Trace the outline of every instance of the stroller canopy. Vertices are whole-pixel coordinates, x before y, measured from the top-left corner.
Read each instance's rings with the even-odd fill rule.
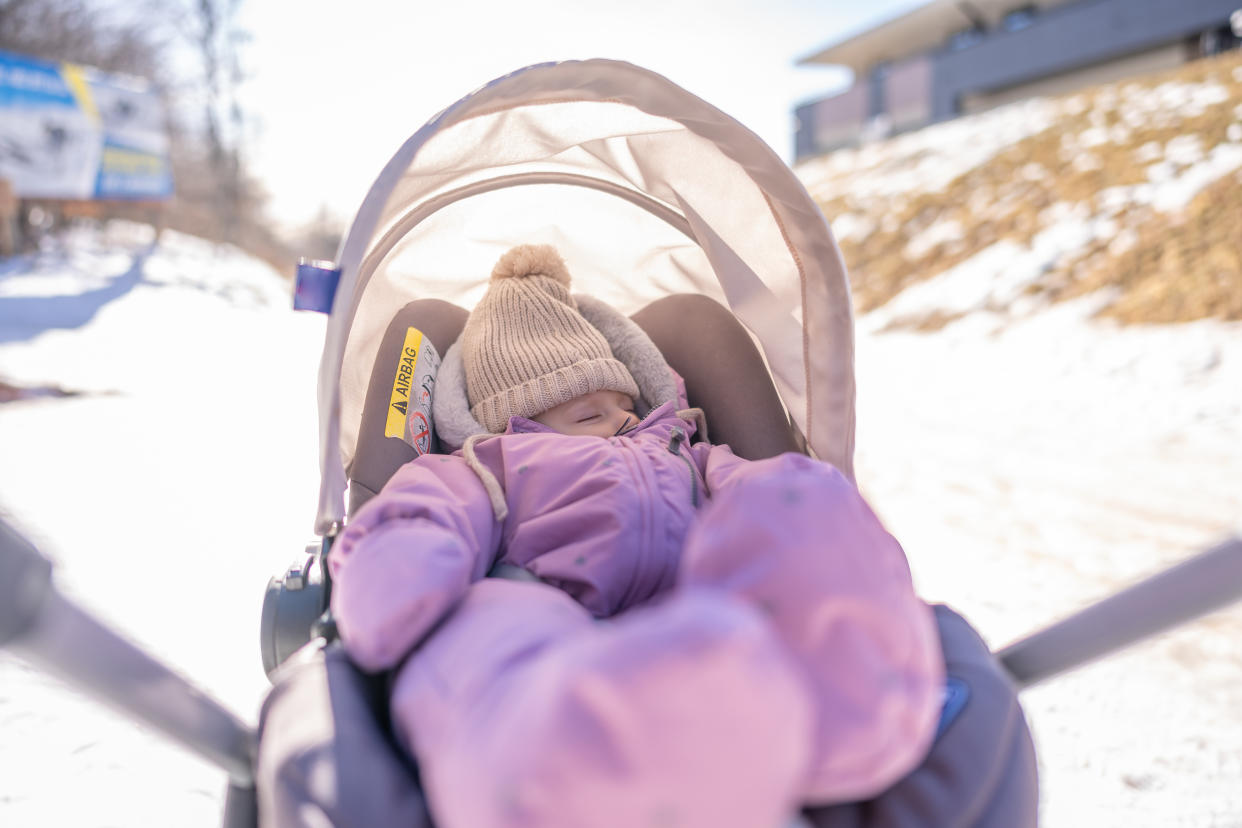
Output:
[[[362,406],[379,341],[394,312],[410,300],[436,297],[470,309],[482,295],[495,260],[511,245],[549,242],[560,250],[574,279],[573,290],[597,296],[628,315],[670,293],[705,293],[727,305],[759,344],[784,405],[814,454],[852,475],[854,424],[853,334],[848,282],[840,255],[822,213],[786,164],[753,133],[725,114],[655,73],[619,61],[591,60],[535,65],[495,80],[449,107],[412,135],[383,169],[365,198],[339,250],[340,282],[331,314],[319,374],[321,488],[316,530],[323,533],[345,516],[346,467],[354,455]]]

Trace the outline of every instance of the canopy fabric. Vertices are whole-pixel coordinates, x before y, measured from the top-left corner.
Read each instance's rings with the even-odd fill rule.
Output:
[[[338,253],[341,278],[329,323],[319,374],[321,488],[316,530],[322,533],[343,521],[347,466],[353,456],[363,401],[379,341],[395,310],[415,298],[439,298],[469,309],[481,297],[494,262],[512,245],[551,242],[565,257],[577,292],[595,295],[628,315],[661,296],[682,292],[712,295],[730,308],[757,341],[788,412],[815,455],[852,474],[854,427],[853,321],[845,268],[824,217],[787,165],[757,136],[725,114],[655,73],[619,61],[591,60],[535,65],[498,79],[455,103],[411,136],[386,165],[366,196]]]

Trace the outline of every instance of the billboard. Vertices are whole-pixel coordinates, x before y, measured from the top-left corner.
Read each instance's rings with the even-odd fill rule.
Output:
[[[162,101],[146,82],[67,63],[56,63],[0,51],[0,178],[8,179],[18,197],[83,200],[164,200],[173,192],[168,138]]]

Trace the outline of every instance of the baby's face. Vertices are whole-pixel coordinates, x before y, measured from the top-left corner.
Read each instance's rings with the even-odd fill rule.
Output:
[[[627,395],[611,390],[602,390],[580,396],[556,406],[533,418],[537,422],[544,424],[563,434],[610,437],[629,429],[638,423],[633,400]]]

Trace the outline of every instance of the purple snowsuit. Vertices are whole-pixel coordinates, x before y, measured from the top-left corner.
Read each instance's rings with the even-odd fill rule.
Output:
[[[425,455],[401,468],[351,522],[331,552],[332,606],[346,651],[364,670],[398,668],[392,688],[392,715],[399,740],[414,754],[438,828],[605,825],[776,826],[804,803],[868,799],[914,768],[930,746],[939,711],[944,665],[931,611],[914,593],[905,556],[847,479],[831,466],[795,453],[748,463],[723,447],[688,443],[695,428],[666,403],[621,437],[565,436],[530,420],[513,417],[505,434],[475,444],[476,458],[501,484],[509,512],[498,522],[481,478],[462,456]],[[483,579],[496,561],[523,567],[539,581]]]

